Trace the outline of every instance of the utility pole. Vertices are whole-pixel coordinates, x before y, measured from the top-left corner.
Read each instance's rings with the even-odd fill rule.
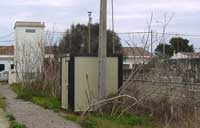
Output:
[[[164,59],[166,55],[165,50],[166,52],[165,47],[166,47],[164,38],[162,39],[163,43],[162,41],[163,45],[163,57]]]
[[[98,50],[99,54],[98,52],[99,60],[99,71],[98,88],[98,97],[99,99],[97,100],[101,100],[105,98],[106,94],[106,65],[107,49],[107,0],[100,0],[100,19],[99,36],[99,48]]]
[[[113,54],[115,54],[115,39],[114,26],[114,0],[111,0],[112,4],[111,2],[112,8],[112,30],[113,36],[112,34],[113,38],[112,36],[113,49]]]
[[[153,31],[151,29],[151,59],[153,56]]]
[[[92,12],[88,12],[89,19],[88,28],[88,53],[91,54],[91,26],[92,16],[91,18]]]
[[[165,43],[163,41],[163,56],[165,59]]]

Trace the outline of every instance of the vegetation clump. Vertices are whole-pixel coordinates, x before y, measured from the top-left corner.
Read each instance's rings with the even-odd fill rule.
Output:
[[[159,123],[156,121],[154,121],[146,117],[139,116],[133,115],[126,115],[122,117],[113,117],[109,115],[89,114],[85,116],[82,118],[78,115],[70,113],[67,113],[67,114],[62,117],[64,117],[68,120],[70,120],[76,122],[82,126],[84,128],[159,128]]]
[[[158,125],[159,123],[148,118],[140,116],[128,115],[120,117],[115,117],[107,115],[92,114],[88,114],[83,117],[80,116],[73,113],[66,113],[61,111],[60,108],[60,100],[57,98],[43,93],[39,91],[35,91],[32,89],[25,87],[24,89],[21,84],[12,84],[10,88],[16,92],[18,96],[17,98],[18,98],[33,102],[34,103],[47,109],[49,109],[53,110],[57,112],[59,111],[60,113],[65,119],[73,121],[81,125],[81,127],[86,128],[158,128]]]
[[[16,92],[18,96],[17,97],[17,98],[22,99],[28,101],[30,101],[36,104],[45,108],[46,109],[51,109],[55,111],[58,111],[60,107],[60,101],[57,97],[53,96],[47,94],[42,92],[43,91],[36,91],[33,89],[26,87],[22,87],[22,85],[20,84],[13,84],[10,86],[12,90]]]
[[[3,108],[4,110],[5,106],[4,98],[0,96],[0,108]]]
[[[11,123],[10,122],[10,127],[8,128],[28,128],[23,124],[19,123],[15,121],[15,119],[13,115],[7,115],[7,117]]]

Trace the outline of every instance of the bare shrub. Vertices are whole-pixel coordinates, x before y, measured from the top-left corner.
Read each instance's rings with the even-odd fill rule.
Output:
[[[199,90],[194,90],[195,86],[194,81],[184,81],[185,77],[191,79],[186,75],[186,77],[184,75],[187,72],[195,72],[187,68],[185,68],[183,63],[177,63],[177,65],[172,64],[168,63],[167,64],[168,60],[153,57],[149,59],[149,63],[147,64],[144,62],[139,65],[135,65],[134,64],[129,76],[120,89],[117,95],[112,97],[91,105],[82,115],[83,115],[91,109],[100,105],[102,111],[108,113],[112,116],[117,116],[119,117],[125,114],[129,114],[148,115],[155,118],[160,121],[163,125],[163,127],[186,128],[196,128],[200,126],[199,122],[199,114],[200,112],[199,107],[199,103],[200,98],[198,95]],[[153,14],[150,21],[148,25],[148,30],[142,38],[140,42],[145,50],[148,49],[150,41],[150,36],[153,18]],[[167,26],[171,20],[171,16],[168,20],[165,15],[165,19],[162,25],[163,29],[163,33],[161,37],[157,37],[156,41],[154,42],[163,43],[166,41],[165,37],[165,33]],[[129,36],[127,43],[130,48],[138,46],[133,36]],[[133,63],[137,58],[132,57]],[[143,55],[143,51],[141,51],[141,58]],[[181,76],[184,76],[182,79]]]
[[[29,45],[25,44],[25,43],[20,46],[17,51],[19,52],[18,55],[19,57],[16,58],[16,71],[18,80],[17,81],[23,84],[23,88],[28,88],[34,91],[42,92],[43,93],[47,95],[50,95],[59,97],[60,95],[60,75],[59,70],[60,66],[58,60],[58,53],[56,43],[53,38],[53,33],[49,32],[46,33],[45,39],[35,44],[36,46]]]

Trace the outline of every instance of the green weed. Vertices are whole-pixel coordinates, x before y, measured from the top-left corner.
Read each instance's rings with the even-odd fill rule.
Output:
[[[160,128],[159,123],[155,121],[150,120],[149,118],[138,116],[130,115],[124,116],[120,118],[114,117],[112,117],[108,115],[103,115],[94,114],[86,115],[85,117],[81,118],[80,115],[78,115],[71,113],[64,113],[66,114],[62,115],[65,119],[73,121],[81,125],[82,128]],[[11,88],[18,94],[18,98],[19,98],[30,101],[47,109],[50,109],[58,111],[60,110],[60,101],[58,98],[46,95],[40,92],[31,90],[32,89],[23,88],[22,89],[20,85],[12,85]]]
[[[15,121],[15,117],[12,115],[8,114],[7,117],[9,119],[10,123],[10,127],[8,128],[25,128],[27,127],[23,124],[21,124]]]
[[[114,117],[112,117],[108,115],[96,115],[94,114],[88,115],[81,119],[79,115],[71,114],[70,113],[63,116],[68,120],[70,120],[78,123],[84,128],[159,128],[159,123],[150,119],[145,117],[135,116],[129,115],[131,116],[124,116],[120,118]]]
[[[5,108],[5,104],[4,100],[0,95],[0,108],[4,108],[3,109]]]
[[[35,90],[28,88],[24,88],[19,84],[13,84],[10,86],[12,90],[16,92],[18,96],[17,97],[17,98],[22,99],[26,101],[30,101],[36,104],[45,108],[46,109],[51,109],[55,111],[58,111],[60,108],[60,100],[58,98],[44,94],[41,92],[39,92]]]
[[[12,121],[10,125],[10,128],[25,128],[27,127],[23,124],[18,123],[14,121]]]

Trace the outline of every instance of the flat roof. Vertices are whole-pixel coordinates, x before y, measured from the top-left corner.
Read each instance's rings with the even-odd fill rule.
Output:
[[[45,23],[43,22],[38,22],[24,21],[16,21],[14,28],[15,29],[17,27],[38,27],[45,28]]]

